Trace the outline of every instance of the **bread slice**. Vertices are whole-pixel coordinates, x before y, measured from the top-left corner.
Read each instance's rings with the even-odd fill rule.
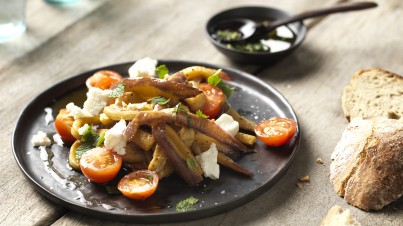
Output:
[[[335,191],[341,196],[350,204],[364,210],[379,210],[384,206],[397,199],[403,195],[403,122],[394,119],[390,119],[383,117],[375,117],[367,119],[354,118],[343,133],[342,137],[331,156],[332,161],[330,168],[330,179]]]
[[[343,210],[340,206],[336,205],[329,209],[329,210],[327,214],[321,223],[321,226],[361,226],[361,222],[360,224],[356,219],[355,220],[351,214],[349,209]]]
[[[398,75],[375,67],[374,69],[360,70],[353,75],[349,85],[344,88],[342,98],[342,106],[344,114],[349,121],[353,118],[359,117],[382,116],[393,119],[403,119],[403,77]]]

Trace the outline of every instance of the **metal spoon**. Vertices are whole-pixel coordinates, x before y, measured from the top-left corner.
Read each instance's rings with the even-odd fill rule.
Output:
[[[228,43],[244,42],[253,39],[266,35],[270,31],[280,26],[284,25],[309,18],[317,17],[339,12],[343,12],[350,11],[366,9],[375,7],[378,5],[373,2],[352,2],[348,3],[342,3],[326,8],[308,11],[289,17],[282,19],[277,20],[270,23],[257,23],[252,20],[244,18],[236,18],[224,21],[220,23],[216,26],[216,30],[223,30],[228,29],[228,30],[240,33],[242,35],[238,35],[234,38],[227,39],[216,37],[222,41]]]

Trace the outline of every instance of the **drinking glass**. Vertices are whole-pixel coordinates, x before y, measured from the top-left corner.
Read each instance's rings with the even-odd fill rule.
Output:
[[[78,2],[81,0],[44,0],[47,2],[54,5],[65,6],[67,6]]]
[[[8,41],[24,33],[26,29],[25,13],[26,5],[26,0],[0,0],[0,43]]]

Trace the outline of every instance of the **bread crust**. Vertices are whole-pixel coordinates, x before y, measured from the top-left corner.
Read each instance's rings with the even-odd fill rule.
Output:
[[[384,117],[373,117],[368,119],[354,118],[346,129],[332,156],[332,160],[330,176],[335,191],[341,196],[350,204],[367,211],[372,210],[379,210],[384,206],[397,199],[403,195],[403,123],[393,119],[388,119]],[[351,145],[355,143],[360,145]]]

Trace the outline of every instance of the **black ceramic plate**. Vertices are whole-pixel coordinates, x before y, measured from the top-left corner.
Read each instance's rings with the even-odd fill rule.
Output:
[[[96,185],[88,182],[81,174],[69,169],[67,161],[69,147],[62,147],[56,144],[45,150],[32,147],[30,140],[32,136],[40,130],[45,132],[51,137],[55,132],[53,123],[45,124],[45,108],[49,107],[53,109],[53,116],[68,103],[74,101],[80,107],[85,98],[85,90],[84,81],[98,69],[77,75],[51,87],[33,99],[20,115],[13,136],[13,150],[16,161],[27,178],[40,193],[57,203],[76,211],[93,216],[106,219],[142,223],[161,223],[194,220],[218,214],[240,206],[254,199],[271,188],[281,177],[289,166],[297,150],[300,137],[298,129],[296,134],[289,144],[281,148],[270,148],[259,142],[253,147],[256,153],[242,156],[235,160],[242,166],[254,172],[254,178],[249,178],[238,174],[222,167],[219,180],[206,179],[196,188],[189,187],[177,176],[172,176],[161,180],[156,192],[152,197],[144,201],[134,201],[119,195],[111,195],[107,193],[104,186]],[[274,116],[281,117],[286,117],[297,120],[296,116],[291,107],[281,94],[273,88],[249,74],[225,67],[222,69],[229,73],[234,81],[230,83],[237,88],[229,100],[234,109],[238,110],[241,114],[255,121],[260,121]],[[160,61],[159,64],[166,64],[170,71],[176,71],[189,66],[200,65],[217,68],[217,66],[192,62],[170,61]],[[176,212],[175,204],[191,196],[199,199],[194,210],[186,212]],[[125,74],[133,62],[110,66],[101,69],[109,69]]]

